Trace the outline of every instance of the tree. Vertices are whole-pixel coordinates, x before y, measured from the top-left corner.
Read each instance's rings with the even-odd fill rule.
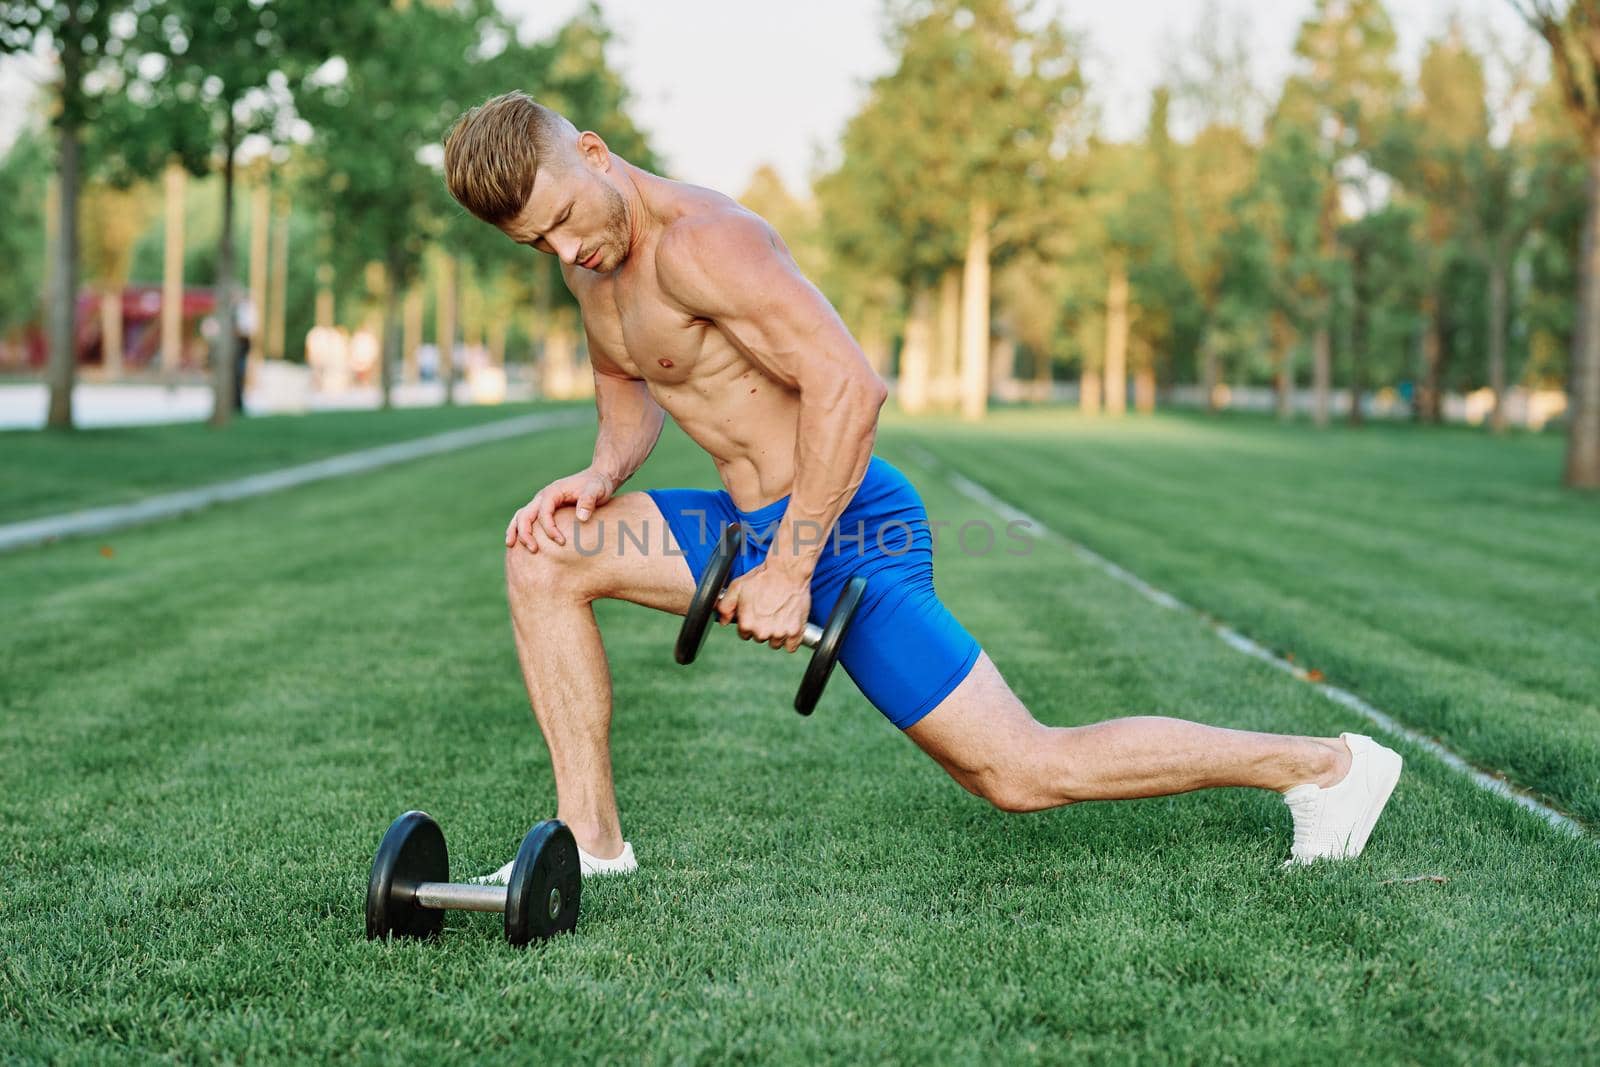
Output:
[[[215,398],[210,423],[220,427],[231,421],[237,376],[234,222],[237,153],[243,136],[253,132],[273,135],[292,114],[290,86],[307,72],[321,67],[353,43],[366,43],[376,6],[361,4],[328,4],[310,0],[151,0],[138,16],[139,42],[148,59],[130,68],[128,95],[154,125],[170,135],[160,148],[186,155],[200,132],[217,154],[215,165],[221,176],[222,225],[216,258],[218,340],[211,357]],[[153,172],[154,160],[146,157],[140,169]]]
[[[894,72],[875,81],[867,104],[846,129],[841,179],[832,185],[859,198],[867,214],[862,228],[844,239],[882,248],[876,259],[899,265],[895,272],[916,294],[957,264],[962,264],[961,409],[970,418],[986,411],[989,350],[989,281],[992,262],[1028,241],[1037,226],[1040,190],[1067,150],[1082,91],[1074,45],[1054,21],[1036,25],[1031,7],[1011,0],[914,0],[896,8],[888,37],[899,61]],[[913,296],[913,319],[923,301]]]
[[[1374,370],[1395,370],[1376,366],[1385,353],[1404,352],[1406,338],[1414,333],[1423,273],[1416,262],[1418,242],[1414,238],[1415,213],[1405,205],[1391,202],[1362,214],[1341,226],[1340,243],[1348,250],[1350,302],[1347,345],[1350,389],[1348,420],[1354,426],[1364,422],[1362,399]]]
[[[1299,68],[1286,85],[1279,108],[1294,113],[1297,126],[1316,134],[1320,142],[1317,154],[1328,163],[1323,175],[1318,228],[1320,259],[1348,264],[1348,251],[1339,245],[1343,192],[1349,187],[1373,200],[1368,185],[1374,177],[1371,154],[1393,119],[1402,79],[1394,66],[1395,32],[1381,0],[1316,0],[1313,11],[1301,25],[1294,48]],[[1322,291],[1313,328],[1314,420],[1321,426],[1327,421],[1335,291]],[[1321,273],[1323,281],[1333,281],[1344,272],[1338,263],[1330,263],[1335,269]]]
[[[1422,376],[1416,395],[1416,413],[1425,422],[1440,421],[1443,397],[1457,346],[1452,323],[1459,317],[1449,280],[1459,273],[1460,259],[1469,252],[1476,224],[1471,202],[1475,164],[1482,163],[1489,136],[1485,73],[1481,59],[1467,45],[1458,24],[1452,24],[1447,34],[1427,44],[1420,61],[1417,96],[1411,108],[1390,129],[1380,152],[1388,169],[1420,200],[1422,215],[1422,269],[1426,278],[1423,297]]]
[[[1600,0],[1511,0],[1515,6],[1551,47],[1552,61],[1570,117],[1584,143],[1588,166],[1587,205],[1583,227],[1580,260],[1577,322],[1573,334],[1568,382],[1568,436],[1564,480],[1571,487],[1600,489]]]
[[[367,280],[368,263],[382,266],[371,296],[381,304],[383,345],[378,369],[382,406],[390,406],[393,370],[400,357],[401,310],[406,291],[419,280],[426,244],[440,233],[448,205],[438,173],[423,160],[427,149],[438,144],[456,115],[486,94],[491,82],[484,74],[486,37],[510,33],[487,2],[397,5],[374,14],[362,45],[339,64],[309,70],[296,89],[297,107],[315,130],[302,193],[307,201],[317,204],[325,218],[331,266],[347,284]],[[403,66],[408,76],[395,77]]]
[[[1319,409],[1325,413],[1329,368],[1327,323],[1331,314],[1331,295],[1336,285],[1337,264],[1329,258],[1323,237],[1322,222],[1327,186],[1332,180],[1332,161],[1296,91],[1296,83],[1291,82],[1269,123],[1258,169],[1258,185],[1254,193],[1263,236],[1270,250],[1270,275],[1266,291],[1271,305],[1271,344],[1278,417],[1285,420],[1292,415],[1292,396],[1296,380],[1294,353],[1301,338],[1313,338],[1313,383]]]
[[[112,32],[113,15],[126,5],[96,0],[0,0],[0,53],[26,52],[47,47],[55,51],[60,71],[53,122],[56,138],[56,169],[58,184],[56,243],[51,256],[53,275],[50,284],[47,427],[62,429],[73,427],[72,396],[76,372],[75,310],[78,281],[78,234],[79,198],[83,178],[82,151],[85,129],[95,120],[101,95],[93,76],[120,56],[127,47],[126,35]]]

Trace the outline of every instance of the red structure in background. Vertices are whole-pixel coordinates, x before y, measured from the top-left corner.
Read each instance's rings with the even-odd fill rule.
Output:
[[[122,294],[123,344],[123,369],[126,374],[160,369],[162,288],[158,285],[132,285],[124,288]],[[74,334],[78,365],[101,367],[106,363],[103,347],[101,293],[86,288],[80,291],[76,304]],[[199,322],[214,312],[217,302],[211,288],[189,288],[182,293],[182,369],[196,369],[198,362],[187,358],[199,336]],[[48,339],[41,323],[32,323],[21,333],[22,364],[14,369],[43,370],[48,358]]]

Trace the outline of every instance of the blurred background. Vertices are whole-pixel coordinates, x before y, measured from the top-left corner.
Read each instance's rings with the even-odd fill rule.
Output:
[[[280,412],[578,397],[590,388],[580,321],[553,263],[461,213],[442,187],[440,138],[459,112],[499,92],[523,88],[643,167],[732,194],[779,228],[802,266],[839,309],[906,414],[957,413],[977,420],[997,405],[1062,404],[1113,417],[1170,408],[1258,411],[1311,426],[1382,419],[1473,424],[1489,432],[1566,432],[1566,482],[1600,487],[1600,272],[1592,267],[1600,175],[1600,4],[1593,0],[1353,0],[1065,5],[1007,0],[822,0],[804,5],[434,0],[328,4],[301,0],[0,1],[0,428],[112,425]]]

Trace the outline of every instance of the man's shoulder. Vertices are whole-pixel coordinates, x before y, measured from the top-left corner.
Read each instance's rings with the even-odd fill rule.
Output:
[[[693,295],[702,292],[707,286],[716,287],[721,279],[736,277],[741,267],[749,265],[751,259],[772,254],[777,248],[775,231],[763,218],[726,197],[718,197],[721,202],[709,201],[698,203],[668,223],[656,245],[654,258],[657,276],[664,289],[675,294]]]

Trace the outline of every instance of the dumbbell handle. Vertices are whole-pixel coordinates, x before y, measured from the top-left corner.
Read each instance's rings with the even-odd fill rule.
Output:
[[[822,627],[814,623],[806,622],[801,639],[802,646],[814,649],[821,640],[822,632]]]
[[[434,882],[422,882],[415,887],[415,900],[420,906],[432,909],[451,909],[471,911],[504,913],[507,901],[507,888],[503,886]]]

